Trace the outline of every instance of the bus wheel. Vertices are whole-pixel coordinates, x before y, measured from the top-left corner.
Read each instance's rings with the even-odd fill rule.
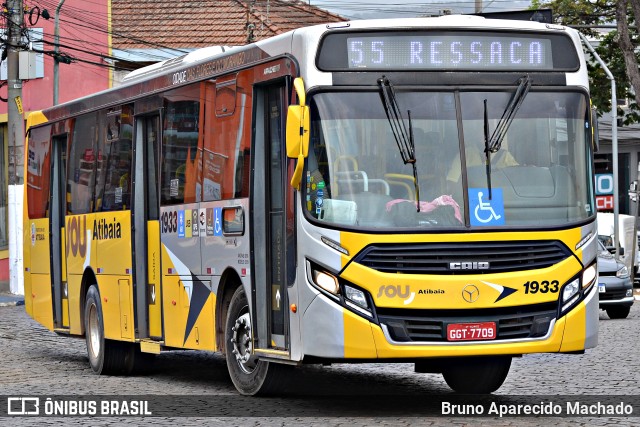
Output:
[[[99,292],[96,285],[91,285],[87,293],[85,308],[85,334],[87,349],[90,365],[94,372],[101,375],[118,374],[129,374],[134,371],[135,353],[135,348],[132,343],[113,341],[104,338],[104,331],[103,314]]]
[[[234,293],[230,301],[227,313],[225,329],[225,353],[227,366],[232,382],[240,393],[244,395],[272,394],[278,391],[284,378],[285,366],[258,359],[253,353],[253,337],[249,306],[243,287],[239,286]]]
[[[508,374],[511,363],[511,356],[496,356],[494,357],[483,357],[463,358],[451,364],[444,370],[443,375],[446,382],[455,392],[469,394],[486,394],[494,392],[502,385]]]

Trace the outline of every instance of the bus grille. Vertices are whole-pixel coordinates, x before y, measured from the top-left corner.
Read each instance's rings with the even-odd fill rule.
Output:
[[[504,241],[500,242],[469,242],[372,245],[368,246],[355,257],[354,261],[378,271],[388,273],[419,274],[446,274],[451,275],[505,272],[538,269],[545,268],[556,264],[571,256],[571,252],[561,241]],[[451,269],[451,263],[463,262],[470,268],[466,269]],[[488,268],[474,268],[474,263],[490,263]]]
[[[548,332],[551,321],[557,317],[557,303],[553,302],[524,307],[518,307],[495,309],[456,310],[424,310],[378,309],[378,317],[380,324],[386,325],[392,339],[397,342],[446,342],[447,324],[456,323],[496,322],[497,330],[496,340],[523,339],[540,337],[545,336]]]

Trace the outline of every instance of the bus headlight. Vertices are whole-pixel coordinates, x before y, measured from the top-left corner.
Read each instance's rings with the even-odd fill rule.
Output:
[[[580,283],[578,277],[572,281],[564,286],[562,293],[562,312],[566,311],[579,297]]]
[[[343,287],[344,290],[345,304],[353,309],[358,311],[371,317],[372,315],[371,309],[369,305],[367,297],[364,291],[358,289],[348,285],[344,284]]]
[[[311,261],[307,260],[307,269],[306,271],[307,279],[316,289],[321,291],[323,295],[331,298],[337,303],[370,319],[374,319],[374,307],[370,296],[367,291],[360,289],[343,279],[339,279],[337,274],[332,273],[325,267],[319,265]]]
[[[334,295],[338,295],[340,290],[339,286],[338,281],[336,277],[324,271],[313,270],[312,275],[313,281],[317,286],[330,293]]]
[[[360,290],[347,285],[344,286],[345,294],[345,298],[354,303],[360,307],[368,310],[368,303],[364,292]]]
[[[598,271],[595,262],[583,270],[582,274],[564,285],[561,292],[560,307],[560,316],[562,316],[568,312],[577,302],[590,293],[597,280]]]
[[[596,264],[591,265],[585,269],[582,275],[582,288],[585,289],[591,286],[595,281],[597,277],[597,271]]]

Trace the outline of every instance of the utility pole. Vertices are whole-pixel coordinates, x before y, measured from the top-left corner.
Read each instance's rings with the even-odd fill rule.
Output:
[[[481,0],[475,0],[475,13],[481,13],[483,8],[483,4],[482,6],[483,1]]]
[[[24,273],[22,252],[23,232],[22,216],[23,200],[24,174],[24,119],[22,105],[22,82],[19,77],[19,53],[22,43],[23,11],[23,0],[7,0],[8,44],[7,61],[8,111],[8,140],[10,156],[9,161],[9,184],[8,188],[9,204],[9,249],[10,289],[12,293],[24,294]]]
[[[56,8],[55,14],[54,27],[54,54],[53,61],[54,59],[53,72],[53,105],[57,105],[59,100],[59,58],[58,54],[59,52],[59,18],[60,10],[63,5],[65,0],[60,0]]]

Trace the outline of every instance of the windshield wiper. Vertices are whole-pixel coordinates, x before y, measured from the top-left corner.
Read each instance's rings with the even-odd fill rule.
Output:
[[[500,148],[503,140],[517,112],[529,91],[531,87],[531,80],[528,74],[520,79],[519,84],[510,101],[503,113],[495,129],[488,142],[490,153],[496,153]],[[487,118],[485,114],[485,127],[488,127]]]
[[[413,169],[414,183],[416,195],[416,200],[417,212],[420,212],[420,201],[418,177],[416,164],[414,136],[411,118],[411,111],[407,109],[408,119],[408,127],[406,126],[395,96],[395,92],[391,83],[384,75],[377,81],[380,86],[382,102],[395,140],[404,164],[411,164]]]
[[[487,184],[489,200],[492,200],[491,172],[491,156],[489,130],[488,114],[487,103],[487,98],[484,101],[484,136],[485,150],[484,150],[486,158],[485,163],[487,180]]]
[[[519,80],[519,83],[509,103],[505,109],[493,133],[489,137],[489,123],[488,116],[487,99],[484,100],[484,130],[485,154],[486,158],[485,162],[489,200],[492,200],[491,172],[491,154],[497,152],[501,147],[502,142],[517,112],[529,91],[531,87],[531,80],[528,74]]]

